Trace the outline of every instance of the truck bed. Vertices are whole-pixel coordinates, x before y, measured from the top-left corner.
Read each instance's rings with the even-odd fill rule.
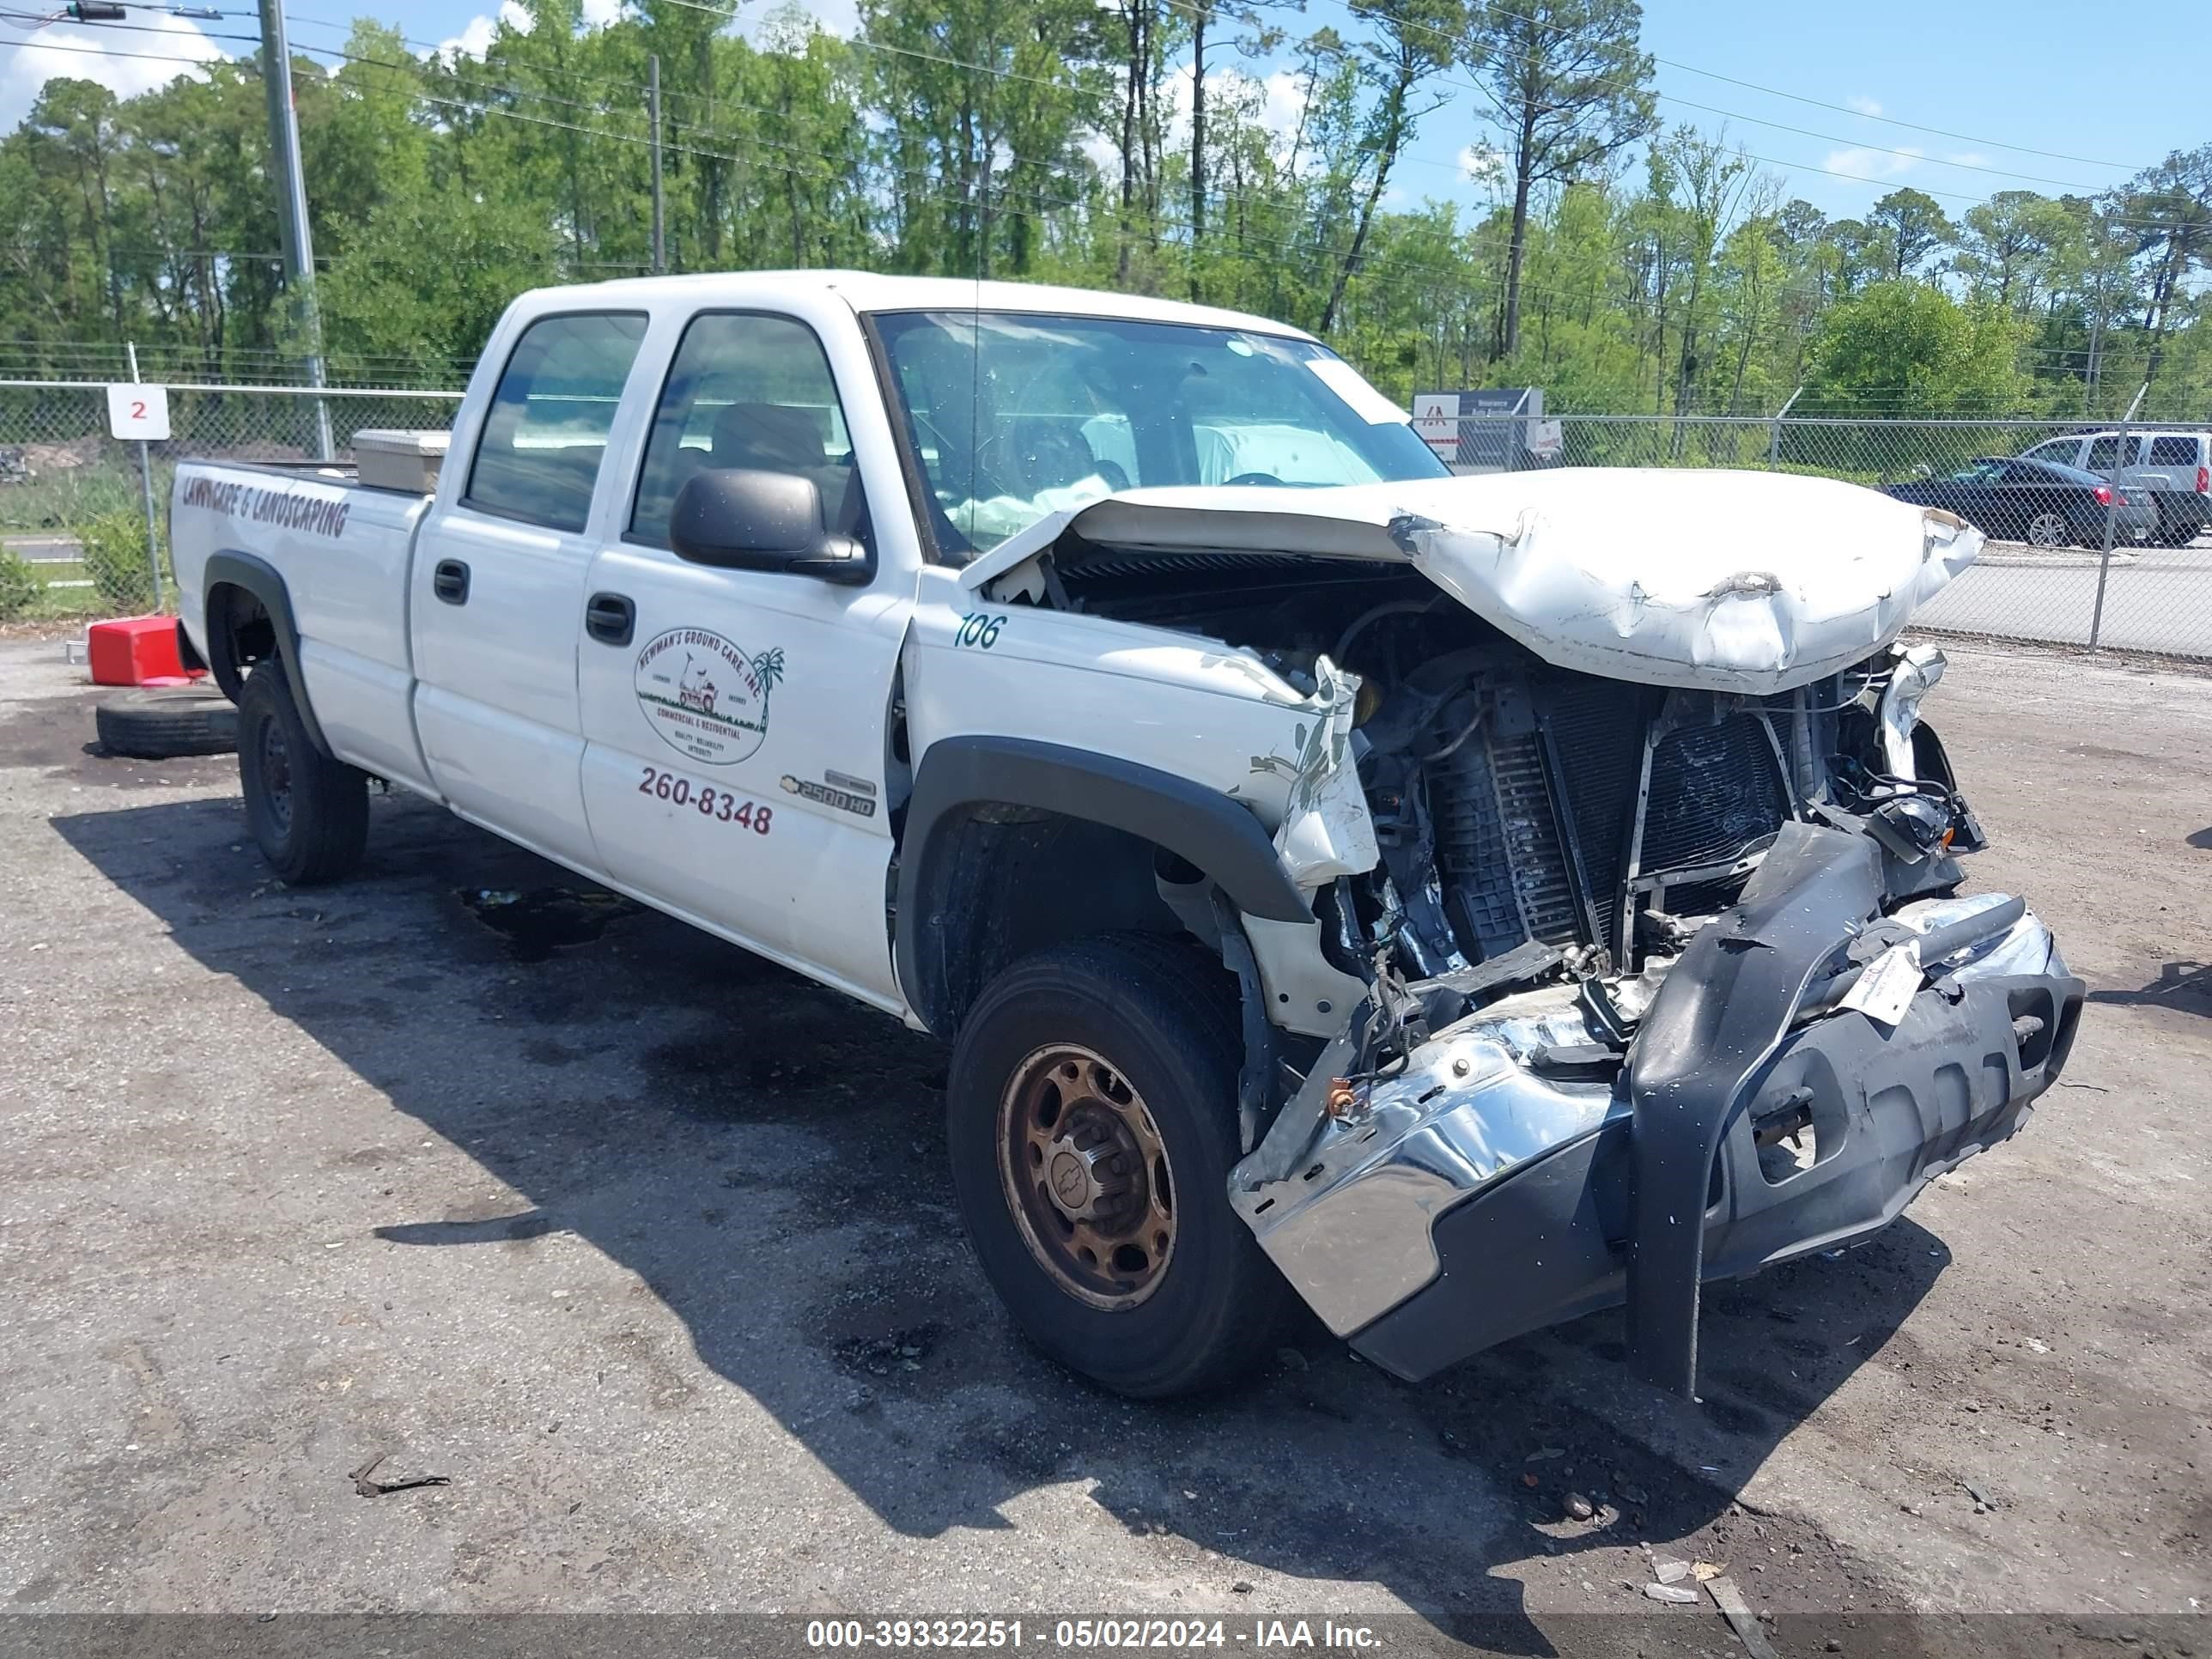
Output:
[[[187,459],[179,465],[172,495],[171,540],[183,623],[196,645],[206,652],[208,562],[220,554],[241,556],[281,570],[292,602],[303,668],[313,684],[314,714],[334,748],[383,776],[428,789],[429,781],[406,710],[413,672],[409,637],[410,558],[415,531],[431,504],[429,495],[362,485],[349,466]]]

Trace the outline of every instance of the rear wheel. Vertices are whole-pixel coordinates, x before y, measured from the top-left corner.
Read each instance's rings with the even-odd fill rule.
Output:
[[[241,785],[249,828],[276,873],[289,884],[313,884],[340,879],[356,866],[364,849],[368,826],[368,775],[323,753],[311,739],[280,665],[269,661],[256,667],[247,678],[240,700],[238,743]]]
[[[2070,544],[2073,534],[2063,514],[2046,509],[2036,513],[2029,519],[2027,528],[2027,540],[2037,547],[2053,548]]]
[[[1077,941],[1025,957],[985,989],[960,1031],[949,1071],[947,1109],[954,1183],[963,1220],[984,1273],[1026,1334],[1050,1357],[1115,1391],[1137,1397],[1164,1397],[1219,1385],[1269,1352],[1269,1339],[1289,1300],[1289,1290],[1227,1201],[1227,1174],[1238,1156],[1235,1105],[1239,1040],[1234,986],[1219,968],[1185,945],[1152,939],[1114,937]]]

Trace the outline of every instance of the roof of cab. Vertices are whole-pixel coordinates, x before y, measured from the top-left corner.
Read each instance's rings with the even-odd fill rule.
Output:
[[[769,293],[787,294],[795,283],[815,284],[840,295],[859,313],[968,309],[1077,315],[1237,328],[1308,340],[1314,337],[1290,325],[1254,315],[1200,305],[1110,291],[950,277],[889,275],[845,270],[805,270],[693,274],[621,279],[556,290],[569,302],[589,294],[635,301],[660,295],[681,295],[704,302],[734,300],[756,301]]]

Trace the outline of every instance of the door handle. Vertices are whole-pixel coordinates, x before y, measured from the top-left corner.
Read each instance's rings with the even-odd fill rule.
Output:
[[[586,630],[593,638],[611,646],[626,646],[632,641],[635,616],[634,604],[627,596],[605,592],[592,594],[587,603],[585,622]]]
[[[434,570],[433,589],[434,596],[441,601],[455,605],[465,605],[469,595],[471,577],[470,567],[463,562],[447,559],[439,562]]]

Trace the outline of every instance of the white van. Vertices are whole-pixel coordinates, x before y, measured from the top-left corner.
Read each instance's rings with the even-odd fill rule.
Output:
[[[2081,433],[2048,441],[2025,451],[2023,458],[2061,463],[2095,472],[2135,493],[2148,495],[2159,515],[2150,539],[2168,546],[2186,546],[2212,521],[2212,434],[2203,432],[2149,430],[2128,432],[2128,456],[2123,465],[2119,432]]]

